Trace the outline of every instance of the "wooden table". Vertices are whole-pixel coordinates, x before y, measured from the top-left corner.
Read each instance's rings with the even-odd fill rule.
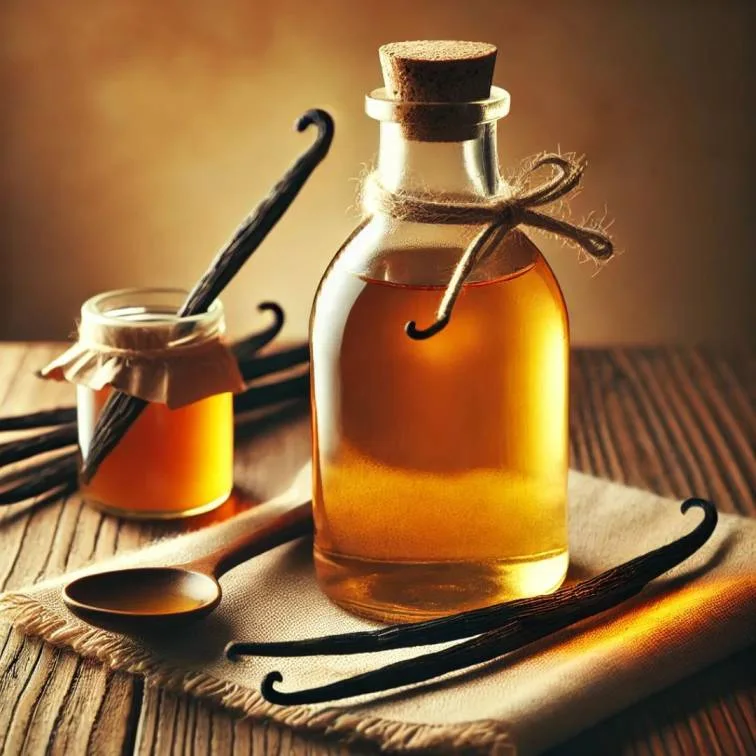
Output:
[[[756,361],[749,352],[668,349],[576,350],[573,360],[571,422],[572,465],[578,469],[680,498],[694,494],[713,498],[722,512],[756,515],[752,489],[756,481],[754,396]],[[0,625],[0,748],[3,754],[170,754],[326,754],[347,753],[336,743],[306,741],[269,724],[251,724],[191,699],[144,687],[141,679],[104,669],[65,650],[57,650]],[[636,705],[554,750],[559,754],[756,754],[756,688],[753,677],[756,649],[752,648]],[[105,516],[85,506],[76,497],[38,509],[25,502],[0,510],[0,590],[14,589],[138,545],[175,530],[177,526],[140,525]],[[237,471],[245,487],[261,498],[282,489],[287,478],[308,453],[305,409],[290,410],[276,422],[264,422],[246,440]],[[56,346],[11,344],[0,346],[0,416],[72,403],[71,387],[36,381],[30,374],[58,350]]]

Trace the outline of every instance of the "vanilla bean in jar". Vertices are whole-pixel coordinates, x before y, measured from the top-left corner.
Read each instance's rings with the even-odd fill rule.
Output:
[[[376,172],[369,180],[393,201],[371,207],[369,217],[346,242],[327,271],[317,292],[311,321],[314,457],[315,562],[319,583],[330,598],[355,613],[390,621],[417,620],[555,590],[563,581],[568,563],[566,488],[568,460],[568,319],[561,290],[543,255],[522,231],[510,228],[402,212],[415,200],[483,206],[508,195],[497,162],[496,121],[508,112],[508,93],[491,85],[496,49],[484,43],[417,42],[389,44],[380,49],[386,87],[367,96],[367,112],[380,121],[380,147]],[[453,314],[426,329],[451,291],[456,277],[459,285],[452,298]],[[475,242],[481,247],[475,265],[459,279],[460,261]]]
[[[143,401],[144,409],[94,475],[80,487],[86,502],[120,516],[134,518],[172,519],[206,512],[226,501],[233,486],[233,393],[244,386],[235,358],[223,341],[225,326],[222,304],[217,299],[206,312],[185,318],[175,314],[187,293],[176,289],[128,289],[100,294],[83,303],[77,343],[42,371],[42,376],[67,380],[76,384],[78,435],[82,458],[86,460],[97,419],[114,389]]]

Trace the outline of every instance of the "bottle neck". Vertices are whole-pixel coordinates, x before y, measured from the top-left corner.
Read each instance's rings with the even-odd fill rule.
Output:
[[[496,122],[482,124],[476,137],[465,141],[443,142],[414,141],[406,138],[399,123],[384,120],[380,125],[380,144],[377,169],[380,182],[388,191],[412,194],[426,193],[441,194],[461,200],[487,198],[500,193],[501,187],[497,154]]]

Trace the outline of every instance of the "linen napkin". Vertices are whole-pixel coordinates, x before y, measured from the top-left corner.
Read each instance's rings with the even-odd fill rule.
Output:
[[[271,669],[283,672],[282,691],[320,685],[420,653],[425,649],[396,650],[362,655],[288,659],[250,658],[234,662],[224,659],[223,646],[231,639],[282,640],[357,630],[374,626],[331,605],[316,587],[307,538],[285,545],[245,563],[222,578],[224,597],[214,614],[163,641],[124,636],[88,626],[69,613],[61,601],[61,587],[76,574],[119,566],[180,563],[210,550],[276,510],[298,503],[309,473],[299,475],[300,490],[207,529],[174,538],[0,598],[0,614],[25,633],[37,635],[111,667],[144,676],[148,683],[191,694],[256,718],[268,718],[301,731],[338,736],[345,742],[374,744],[388,751],[405,753],[454,752],[534,754],[552,746],[646,696],[756,641],[756,521],[724,515],[710,541],[693,557],[650,585],[641,595],[623,605],[495,661],[436,681],[395,692],[327,705],[281,707],[268,704],[258,693],[261,680]],[[697,509],[681,515],[678,502],[574,472],[569,483],[571,564],[570,579],[583,579],[690,532],[701,516]]]

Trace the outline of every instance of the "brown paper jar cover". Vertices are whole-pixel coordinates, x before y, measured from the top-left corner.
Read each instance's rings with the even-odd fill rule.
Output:
[[[82,306],[77,342],[39,371],[40,378],[69,382],[98,390],[108,386],[146,401],[166,404],[172,410],[216,394],[243,391],[244,383],[236,359],[224,341],[225,327],[222,304],[217,300],[205,314],[180,319],[175,313],[186,293],[178,289],[127,289],[98,295],[86,301]]]

